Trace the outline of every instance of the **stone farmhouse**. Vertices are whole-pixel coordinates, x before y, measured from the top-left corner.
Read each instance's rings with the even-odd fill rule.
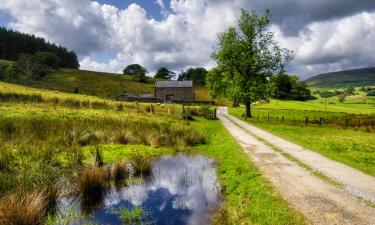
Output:
[[[138,94],[124,93],[117,97],[117,101],[141,102],[154,103],[179,103],[202,104],[214,104],[214,101],[196,101],[195,97],[194,86],[193,81],[156,81],[155,86],[154,93],[148,94]]]

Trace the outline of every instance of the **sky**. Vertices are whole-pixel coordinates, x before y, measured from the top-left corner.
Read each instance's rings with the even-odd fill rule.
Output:
[[[136,63],[146,66],[151,75],[160,67],[167,67],[177,73],[189,67],[204,67],[210,70],[216,63],[209,57],[217,45],[217,34],[226,31],[230,26],[235,26],[242,8],[262,14],[266,9],[271,9],[272,21],[270,27],[280,45],[295,52],[295,58],[286,71],[298,75],[303,79],[320,73],[340,70],[375,66],[375,4],[374,0],[245,0],[99,0],[95,1],[85,0],[1,0],[0,9],[0,26],[39,36],[75,51],[79,57],[81,69],[120,73],[126,65]]]

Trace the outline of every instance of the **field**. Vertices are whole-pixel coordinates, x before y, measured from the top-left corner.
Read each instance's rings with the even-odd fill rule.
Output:
[[[70,191],[69,184],[75,184],[73,189],[83,193],[95,183],[96,190],[105,187],[105,176],[97,166],[103,164],[117,163],[128,160],[143,169],[147,168],[147,158],[180,152],[199,153],[216,159],[218,163],[217,170],[225,206],[215,215],[213,221],[217,224],[238,223],[259,224],[304,224],[304,219],[300,214],[292,210],[261,174],[223,127],[219,121],[209,121],[197,115],[193,121],[180,120],[182,107],[177,105],[154,105],[126,103],[121,103],[90,96],[57,92],[4,83],[0,83],[1,87],[0,110],[0,139],[1,143],[0,172],[0,207],[1,211],[0,224],[11,219],[16,222],[39,223],[58,224],[53,216],[53,207],[60,196],[69,195]],[[198,106],[197,114],[202,110]]]
[[[375,175],[375,128],[374,124],[375,118],[375,98],[356,95],[342,103],[334,97],[328,99],[326,105],[324,99],[319,99],[307,102],[281,101],[273,100],[268,104],[258,105],[253,107],[253,118],[247,119],[248,122],[279,136],[317,152],[332,159],[343,163],[358,169],[370,175]],[[241,107],[239,108],[231,108],[230,113],[241,119],[245,108]]]

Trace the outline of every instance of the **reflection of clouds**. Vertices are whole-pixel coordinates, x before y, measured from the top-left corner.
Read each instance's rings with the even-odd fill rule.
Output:
[[[172,205],[174,209],[188,209],[191,214],[186,224],[202,224],[202,220],[206,222],[209,209],[215,208],[218,204],[218,186],[215,168],[213,166],[213,160],[200,156],[191,156],[179,155],[177,156],[166,156],[162,158],[153,165],[153,175],[154,179],[152,183],[147,185],[143,183],[138,184],[122,189],[118,194],[114,191],[106,201],[107,206],[115,205],[121,202],[121,200],[126,200],[137,206],[142,205],[147,199],[150,191],[155,191],[159,189],[166,189],[174,198]],[[157,208],[162,212],[167,204],[165,199],[162,204]]]

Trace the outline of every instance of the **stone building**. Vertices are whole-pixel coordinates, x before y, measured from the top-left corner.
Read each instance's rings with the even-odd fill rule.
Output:
[[[195,99],[194,88],[193,81],[157,81],[155,85],[155,97],[159,98],[164,102],[187,101],[194,101]]]

